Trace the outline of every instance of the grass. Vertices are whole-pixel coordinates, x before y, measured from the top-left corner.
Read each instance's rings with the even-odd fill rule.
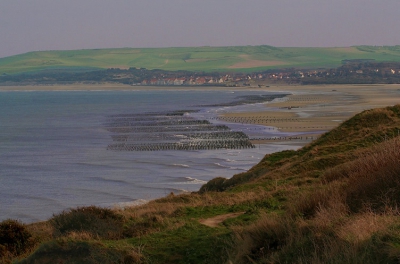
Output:
[[[265,45],[263,46],[203,47],[154,48],[134,48],[83,50],[55,51],[48,51],[32,52],[8,57],[0,58],[0,74],[10,74],[42,70],[61,69],[84,69],[127,68],[132,67],[152,69],[203,71],[207,72],[218,71],[239,71],[248,72],[279,68],[288,68],[292,67],[307,68],[339,67],[344,59],[373,59],[377,61],[400,61],[400,46],[375,47],[369,46],[359,46],[344,48],[279,48]],[[271,62],[264,66],[248,64],[243,68],[232,68],[236,63],[252,61]]]
[[[397,263],[400,259],[400,249],[399,245],[400,235],[399,229],[400,225],[399,196],[400,156],[399,152],[400,138],[397,138],[375,145],[368,154],[359,158],[327,171],[322,178],[322,182],[306,191],[293,193],[287,210],[281,215],[267,214],[251,225],[236,231],[236,253],[233,257],[236,263],[249,263],[249,260],[259,263],[384,263]]]
[[[174,230],[166,232],[158,232],[143,238],[134,238],[127,241],[136,246],[143,245],[143,254],[147,256],[147,263],[222,263],[226,257],[226,244],[229,239],[229,231],[223,229],[213,230],[212,228],[201,225],[193,221],[192,223],[188,223]]]
[[[217,178],[205,185],[200,192],[180,195],[169,195],[140,206],[115,210],[93,207],[78,208],[56,215],[48,221],[24,226],[32,243],[21,252],[3,257],[4,262],[14,259],[15,263],[111,263],[356,263],[399,263],[400,259],[400,151],[400,136],[397,132],[400,127],[400,105],[379,109],[368,110],[358,114],[303,148],[296,151],[287,151],[266,155],[262,161],[247,172],[235,175],[230,179]],[[201,225],[199,220],[234,212],[246,212],[238,217],[226,220],[214,228]]]

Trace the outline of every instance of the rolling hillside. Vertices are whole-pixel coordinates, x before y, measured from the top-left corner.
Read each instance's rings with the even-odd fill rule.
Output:
[[[334,48],[281,48],[264,45],[260,46],[202,47],[158,48],[132,48],[110,49],[79,50],[61,51],[44,51],[32,52],[8,57],[0,58],[0,74],[9,74],[42,70],[47,69],[58,69],[78,71],[86,71],[91,69],[120,68],[127,68],[131,67],[152,69],[202,71],[242,71],[246,72],[276,68],[282,68],[297,67],[302,68],[337,67],[342,64],[342,60],[371,59],[378,61],[400,61],[400,46],[361,46]]]

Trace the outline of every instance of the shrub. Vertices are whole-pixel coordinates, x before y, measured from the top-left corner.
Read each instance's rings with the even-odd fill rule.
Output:
[[[55,236],[66,235],[72,232],[85,232],[92,235],[94,237],[98,237],[106,239],[116,239],[121,238],[122,234],[124,221],[123,217],[117,214],[110,209],[96,207],[94,206],[87,207],[81,207],[67,211],[64,211],[58,215],[53,216],[50,220],[50,223],[55,227]]]
[[[234,175],[234,176],[228,179],[220,177],[211,180],[200,188],[199,193],[204,193],[208,191],[213,191],[220,192],[225,191],[233,187],[238,185],[247,183],[263,175],[268,170],[261,166],[256,166],[247,172],[242,173]]]
[[[74,241],[66,239],[58,239],[41,244],[39,248],[31,255],[27,258],[15,263],[21,264],[38,263],[44,264],[63,263],[78,263],[93,264],[102,263],[106,264],[117,263],[141,263],[141,255],[138,253],[131,250],[127,253],[125,249],[110,248],[99,242],[78,241]]]
[[[30,247],[31,243],[30,239],[32,235],[27,231],[26,226],[17,221],[9,219],[1,222],[0,225],[0,256],[4,256],[9,253],[13,255],[17,255],[22,253],[26,251]]]
[[[227,179],[222,177],[218,177],[211,180],[201,187],[199,191],[200,193],[204,193],[208,191],[214,191],[221,192],[225,190],[224,184],[227,180]]]

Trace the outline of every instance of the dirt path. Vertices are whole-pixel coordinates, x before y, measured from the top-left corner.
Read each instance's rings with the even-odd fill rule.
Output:
[[[212,227],[218,227],[219,224],[228,219],[237,217],[245,213],[246,212],[240,212],[236,213],[232,213],[221,215],[216,216],[211,218],[203,219],[199,220],[200,223],[207,226]]]
[[[164,66],[168,64],[169,63],[169,59],[166,59],[164,64],[161,66]]]

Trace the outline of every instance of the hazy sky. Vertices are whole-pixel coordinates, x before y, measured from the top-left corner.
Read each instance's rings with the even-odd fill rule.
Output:
[[[257,45],[263,44],[284,47],[307,46],[328,46],[332,47],[358,45],[400,45],[400,0],[246,0],[30,0],[0,0],[0,57],[32,51],[45,50],[81,49],[125,47],[159,47]]]

